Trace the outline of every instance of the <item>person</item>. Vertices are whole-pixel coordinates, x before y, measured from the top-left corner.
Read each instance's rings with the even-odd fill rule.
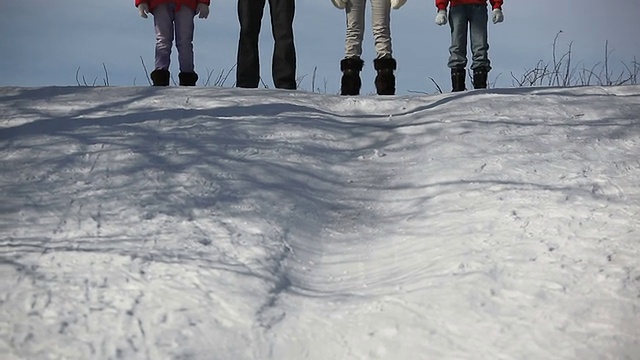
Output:
[[[170,73],[169,68],[174,36],[178,53],[179,69],[179,86],[195,86],[198,79],[198,76],[194,69],[194,53],[193,49],[194,27],[194,18],[197,14],[201,19],[207,19],[209,12],[210,0],[135,0],[135,5],[138,9],[140,16],[146,19],[149,13],[153,15],[156,35],[155,56],[155,67],[150,76],[154,86],[170,86]]]
[[[450,23],[451,35],[450,55],[448,61],[448,66],[451,70],[452,91],[456,92],[466,90],[467,42],[467,34],[469,30],[470,36],[472,56],[473,85],[475,89],[487,88],[487,76],[491,68],[488,53],[489,48],[487,30],[488,17],[487,0],[436,0],[437,13],[435,23],[441,26]],[[505,19],[502,10],[503,0],[489,0],[492,7],[492,22],[496,24],[501,22]],[[447,8],[450,4],[449,14],[447,18]]]
[[[295,0],[269,0],[271,23],[274,45],[272,60],[272,76],[275,88],[295,90],[297,86],[296,81],[296,54],[293,31],[293,25],[295,10]],[[259,36],[266,0],[238,0],[238,6],[237,10],[240,26],[240,31],[237,55],[236,86],[243,88],[258,88],[260,77],[259,48],[258,49]]]
[[[360,76],[364,63],[361,57],[365,23],[364,24],[366,0],[331,0],[335,7],[345,10],[346,20],[345,56],[340,62],[340,69],[342,73],[341,82],[341,95],[359,95],[362,83]],[[390,30],[390,8],[398,9],[405,4],[407,0],[370,0],[372,9],[372,28],[375,45],[376,57],[373,64],[377,73],[374,82],[377,94],[382,95],[395,95],[395,77],[394,72],[398,66],[392,55],[392,44]]]

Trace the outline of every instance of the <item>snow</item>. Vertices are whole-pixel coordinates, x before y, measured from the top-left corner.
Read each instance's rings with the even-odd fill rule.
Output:
[[[0,354],[7,359],[640,359],[640,86],[494,89],[437,95],[343,97],[294,91],[221,88],[84,87],[0,88]]]

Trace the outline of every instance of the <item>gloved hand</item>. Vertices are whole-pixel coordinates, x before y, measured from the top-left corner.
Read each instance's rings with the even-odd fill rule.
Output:
[[[331,0],[334,6],[339,9],[345,9],[347,5],[348,0]]]
[[[439,10],[435,19],[436,24],[440,26],[447,24],[447,10],[445,9],[441,10]]]
[[[497,8],[492,11],[492,20],[494,24],[496,24],[501,22],[504,20],[504,16],[502,10],[499,8]]]
[[[391,0],[391,7],[394,9],[398,9],[401,7],[405,4],[407,0]]]
[[[148,14],[150,13],[149,9],[149,5],[146,3],[142,3],[137,7],[139,12],[139,13],[142,18],[148,18]]]
[[[198,14],[200,19],[207,19],[207,18],[209,14],[209,5],[207,5],[203,3],[198,3],[196,10],[196,14]]]

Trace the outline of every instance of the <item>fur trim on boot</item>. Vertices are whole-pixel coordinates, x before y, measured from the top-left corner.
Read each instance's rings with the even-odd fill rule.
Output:
[[[487,87],[488,69],[484,68],[479,68],[474,70],[473,79],[474,90],[475,89],[486,89]]]
[[[196,86],[196,83],[198,79],[198,75],[194,72],[180,72],[178,76],[179,78],[179,85],[182,86]]]
[[[391,58],[382,58],[374,60],[374,68],[377,72],[375,80],[375,84],[378,95],[395,95],[395,76],[393,72],[396,68],[397,64],[395,59]]]
[[[164,69],[155,69],[155,70],[151,72],[150,76],[153,84],[153,86],[169,86],[170,82],[170,73],[168,70]]]
[[[466,90],[465,84],[466,78],[466,72],[465,68],[452,68],[451,71],[452,88],[452,92],[457,92]]]
[[[362,70],[364,62],[362,59],[356,57],[352,58],[346,58],[340,61],[340,68],[343,74],[341,80],[341,95],[359,95],[361,87],[361,83],[360,72]]]

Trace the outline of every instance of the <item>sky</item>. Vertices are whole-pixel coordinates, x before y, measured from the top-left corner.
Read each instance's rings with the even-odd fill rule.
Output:
[[[151,71],[155,38],[152,19],[141,19],[131,0],[88,1],[84,0],[0,0],[0,86],[60,86],[82,84],[123,86],[148,84],[142,63]],[[554,37],[562,31],[557,43],[557,52],[562,55],[572,43],[572,63],[579,69],[597,67],[604,61],[605,45],[608,41],[610,68],[618,75],[640,55],[640,5],[637,0],[538,0],[534,1],[506,0],[504,6],[505,22],[497,25],[489,24],[490,57],[493,68],[489,80],[492,87],[513,87],[512,73],[517,79],[528,70],[534,69],[539,61],[551,62]],[[449,26],[438,27],[434,22],[436,9],[433,1],[410,0],[402,8],[392,11],[392,34],[394,55],[398,62],[397,79],[397,94],[433,93],[437,90],[434,81],[447,91],[451,88],[448,67]],[[297,0],[294,28],[298,59],[298,73],[300,90],[334,94],[339,92],[339,62],[344,55],[345,16],[327,0]],[[206,20],[197,19],[195,39],[196,69],[201,78],[200,86],[211,76],[210,86],[218,78],[226,78],[219,86],[234,86],[238,27],[235,1],[212,0],[210,17]],[[370,26],[370,10],[368,6],[363,55],[365,61],[362,95],[375,93],[373,61],[375,57]],[[268,15],[266,11],[261,36],[261,54],[262,76],[266,85],[272,89],[270,61],[273,46]],[[175,52],[171,71],[177,73]]]
[[[353,97],[274,89],[113,87],[1,87],[0,94],[0,350],[3,360],[85,359],[272,359],[276,360],[377,359],[426,359],[635,360],[640,354],[640,85],[619,87],[511,88],[430,95],[368,96]]]

